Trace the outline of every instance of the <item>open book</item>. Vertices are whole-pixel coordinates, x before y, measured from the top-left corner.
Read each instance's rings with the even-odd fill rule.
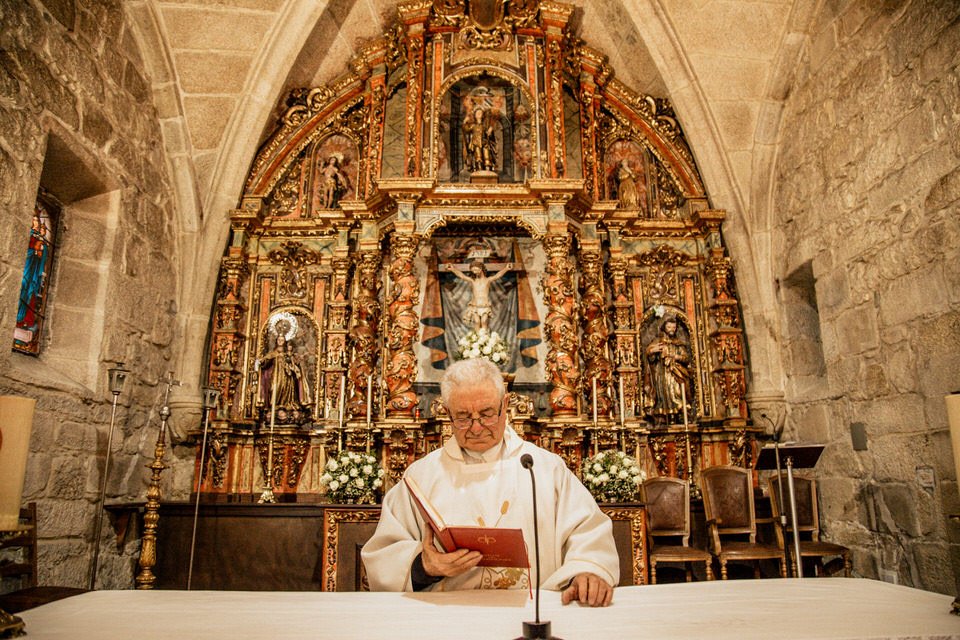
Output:
[[[478,551],[484,555],[478,566],[530,568],[526,547],[521,529],[472,526],[447,526],[437,510],[414,480],[405,476],[404,481],[425,521],[434,533],[435,539],[446,553],[463,548]]]

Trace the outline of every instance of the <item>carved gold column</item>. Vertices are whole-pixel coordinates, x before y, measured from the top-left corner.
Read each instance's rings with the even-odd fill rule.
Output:
[[[545,321],[545,330],[549,345],[548,354],[545,362],[549,384],[553,387],[550,394],[552,414],[557,417],[577,415],[577,391],[580,378],[577,349],[576,303],[572,283],[572,268],[570,254],[570,237],[566,234],[552,234],[544,237],[543,245],[548,260],[541,282],[545,303],[548,309]]]
[[[367,151],[367,175],[364,183],[367,197],[373,196],[376,192],[374,177],[379,174],[381,163],[386,100],[385,77],[382,73],[371,77],[371,90],[367,97],[370,116],[369,137]]]
[[[747,414],[745,370],[746,366],[739,309],[734,283],[732,264],[721,243],[720,236],[720,226],[725,217],[723,211],[706,210],[695,213],[695,223],[705,231],[708,249],[705,271],[714,295],[709,310],[715,327],[709,334],[714,357],[713,377],[720,393],[725,412],[725,424],[730,427],[743,427],[746,423]],[[735,442],[743,437],[738,437],[730,444],[733,457],[743,460],[745,454],[743,445]]]
[[[580,88],[579,100],[580,104],[580,132],[583,163],[583,174],[585,181],[585,191],[595,201],[603,197],[603,170],[600,165],[601,159],[598,131],[599,126],[597,115],[600,111],[601,97],[597,87],[606,83],[611,73],[602,55],[578,42],[567,52],[568,66],[579,72]]]
[[[406,43],[407,47],[407,81],[405,150],[404,175],[408,177],[417,177],[421,176],[422,152],[422,130],[424,99],[424,39],[425,25],[432,4],[431,0],[415,0],[402,3],[397,7],[400,17],[407,29]]]
[[[592,381],[596,379],[596,403],[598,416],[605,417],[610,415],[612,404],[609,392],[611,388],[611,365],[607,351],[609,335],[602,275],[603,262],[598,243],[584,240],[580,252],[580,275],[582,327],[581,357],[584,363],[584,384],[585,398],[584,407],[592,407]]]
[[[247,310],[241,292],[249,272],[246,253],[242,246],[232,246],[227,256],[222,259],[217,285],[217,296],[214,314],[214,323],[210,345],[210,367],[208,373],[208,384],[221,392],[222,404],[230,418],[239,418],[242,411],[242,399],[237,392],[241,377],[240,358],[245,342],[241,321]],[[234,228],[234,235],[243,231]]]
[[[376,382],[375,370],[378,348],[378,334],[380,314],[381,310],[379,300],[381,255],[378,251],[363,251],[357,258],[355,291],[353,309],[353,317],[349,334],[353,355],[349,371],[349,377],[351,388],[348,404],[348,414],[354,418],[367,418],[367,386],[371,375]]]
[[[563,177],[565,173],[564,116],[563,109],[564,39],[566,26],[573,9],[572,5],[550,2],[541,5],[541,16],[545,31],[545,57],[544,74],[546,81],[546,110],[549,176],[554,178]]]
[[[391,263],[389,269],[391,288],[387,309],[385,339],[387,351],[386,382],[388,395],[387,410],[388,417],[401,416],[411,416],[418,402],[417,395],[413,388],[417,373],[417,361],[413,349],[419,330],[419,319],[414,308],[419,302],[420,289],[419,280],[412,267],[419,241],[417,235],[396,233],[391,237]]]
[[[619,379],[623,386],[623,405],[620,411],[628,410],[629,417],[633,417],[639,401],[639,365],[636,346],[636,331],[633,323],[634,315],[634,303],[632,294],[627,283],[627,275],[628,259],[624,256],[620,236],[620,227],[607,222],[608,234],[610,241],[610,258],[608,263],[612,292],[613,311],[612,315],[615,338],[614,347],[614,361]],[[618,394],[620,384],[618,380]]]

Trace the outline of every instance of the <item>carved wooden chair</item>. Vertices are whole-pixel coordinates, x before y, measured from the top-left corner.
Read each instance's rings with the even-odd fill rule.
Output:
[[[601,511],[611,519],[613,528],[613,533],[620,562],[620,579],[619,586],[642,585],[647,583],[645,535],[646,521],[646,513],[642,505],[633,503],[601,504]]]
[[[827,569],[832,562],[825,566],[823,562],[825,558],[839,558],[846,577],[850,577],[850,551],[846,546],[820,540],[819,517],[816,482],[810,478],[795,475],[794,480],[801,558],[813,558],[815,570],[818,575],[833,573]],[[777,543],[782,551],[786,545],[790,552],[790,558],[793,575],[797,575],[796,559],[794,553],[792,526],[790,516],[788,486],[786,475],[782,475],[782,480],[785,504],[781,506],[779,497],[781,477],[774,474],[768,480],[768,489],[775,526]],[[781,523],[781,516],[786,508],[788,525],[785,532]]]
[[[20,510],[19,518],[21,527],[16,531],[0,532],[0,550],[16,548],[21,549],[22,560],[10,559],[0,561],[0,577],[20,579],[20,588],[8,593],[0,594],[0,608],[10,613],[16,613],[77,594],[84,593],[86,589],[69,587],[51,586],[38,586],[37,537],[37,507],[35,501]]]
[[[704,562],[707,580],[713,580],[712,563],[713,557],[706,551],[689,545],[690,529],[690,503],[688,482],[682,479],[670,477],[658,477],[644,481],[642,489],[648,517],[648,555],[650,567],[650,583],[657,584],[657,564],[661,562],[682,563],[685,569],[687,583],[693,579],[692,563]]]
[[[734,466],[714,466],[701,471],[701,486],[712,554],[719,560],[722,580],[728,579],[727,562],[753,562],[755,577],[760,577],[760,560],[776,560],[779,564],[781,577],[786,577],[786,563],[781,550],[774,545],[756,542],[756,520],[753,493],[752,475],[749,470]]]
[[[358,506],[328,508],[324,510],[323,523],[323,538],[321,550],[321,591],[369,591],[369,586],[360,554],[362,547],[375,531],[380,515],[380,508],[376,506]]]

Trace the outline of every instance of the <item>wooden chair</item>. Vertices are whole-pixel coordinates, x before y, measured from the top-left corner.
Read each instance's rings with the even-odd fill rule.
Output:
[[[21,527],[17,530],[9,532],[0,532],[0,550],[10,548],[21,548],[23,561],[0,562],[0,577],[9,578],[20,578],[20,589],[0,595],[0,608],[10,613],[16,613],[87,591],[79,588],[48,586],[38,586],[37,564],[37,507],[35,501],[20,510]]]
[[[849,577],[851,568],[849,548],[841,545],[820,540],[819,517],[816,482],[810,478],[795,475],[794,480],[797,514],[798,530],[800,537],[800,558],[815,558],[814,568],[818,576],[828,574],[823,563],[824,558],[834,557],[841,559],[845,577]],[[797,575],[797,569],[793,543],[792,524],[790,522],[788,486],[785,473],[782,477],[785,505],[780,505],[779,496],[781,478],[774,474],[768,480],[768,489],[772,511],[774,518],[777,543],[782,551],[786,545],[790,552],[790,558],[793,575]],[[782,529],[781,518],[785,506],[788,519],[787,532]]]
[[[323,538],[321,552],[321,590],[326,591],[370,591],[360,553],[363,546],[376,530],[380,515],[380,506],[357,506],[325,508],[323,518]]]
[[[650,583],[657,584],[657,564],[661,562],[683,563],[687,582],[693,581],[692,563],[699,562],[704,563],[707,580],[713,580],[712,563],[712,555],[706,551],[689,545],[690,529],[690,509],[689,484],[683,479],[668,477],[650,478],[643,483],[642,489],[648,517],[648,553],[650,568]],[[658,538],[674,544],[667,544],[656,541]]]
[[[773,545],[757,543],[752,477],[749,470],[734,466],[716,466],[702,470],[701,477],[703,499],[712,553],[719,560],[722,580],[728,578],[727,563],[731,561],[742,562],[754,562],[754,577],[760,577],[759,560],[778,560],[781,577],[786,577],[786,565],[782,550]]]
[[[620,562],[620,579],[619,586],[642,585],[647,583],[646,547],[645,543],[646,513],[642,504],[632,503],[600,504],[601,511],[611,519],[614,538]]]

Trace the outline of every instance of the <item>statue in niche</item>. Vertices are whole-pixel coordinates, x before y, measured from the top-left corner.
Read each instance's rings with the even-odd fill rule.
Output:
[[[691,374],[689,369],[690,359],[689,346],[678,333],[679,323],[675,316],[667,316],[660,324],[658,337],[647,346],[645,353],[649,365],[648,386],[648,408],[656,417],[665,417],[682,413],[685,398],[689,407]]]
[[[309,383],[303,358],[296,348],[294,341],[297,335],[297,321],[290,313],[281,313],[276,315],[270,323],[275,336],[274,347],[265,353],[255,364],[260,370],[260,402],[268,409],[272,408],[274,400],[278,419],[282,421],[287,419],[288,412],[301,410],[312,403]]]
[[[465,144],[465,155],[467,167],[471,172],[482,171],[496,171],[496,138],[493,113],[489,110],[478,107],[469,112],[462,126]]]
[[[623,158],[617,168],[616,173],[617,189],[619,204],[621,208],[633,209],[639,207],[639,195],[636,182],[636,175],[630,167],[628,159]]]
[[[475,330],[488,329],[489,321],[492,314],[492,308],[489,298],[489,292],[490,284],[498,280],[513,268],[513,262],[507,262],[502,269],[492,276],[486,276],[486,270],[482,260],[476,260],[471,263],[470,270],[474,277],[466,275],[453,263],[445,266],[458,277],[469,283],[472,289],[472,297],[463,318]]]
[[[334,153],[329,156],[320,172],[320,190],[319,199],[321,207],[327,209],[336,208],[341,198],[350,190],[350,177],[342,170],[343,158],[342,153]]]

